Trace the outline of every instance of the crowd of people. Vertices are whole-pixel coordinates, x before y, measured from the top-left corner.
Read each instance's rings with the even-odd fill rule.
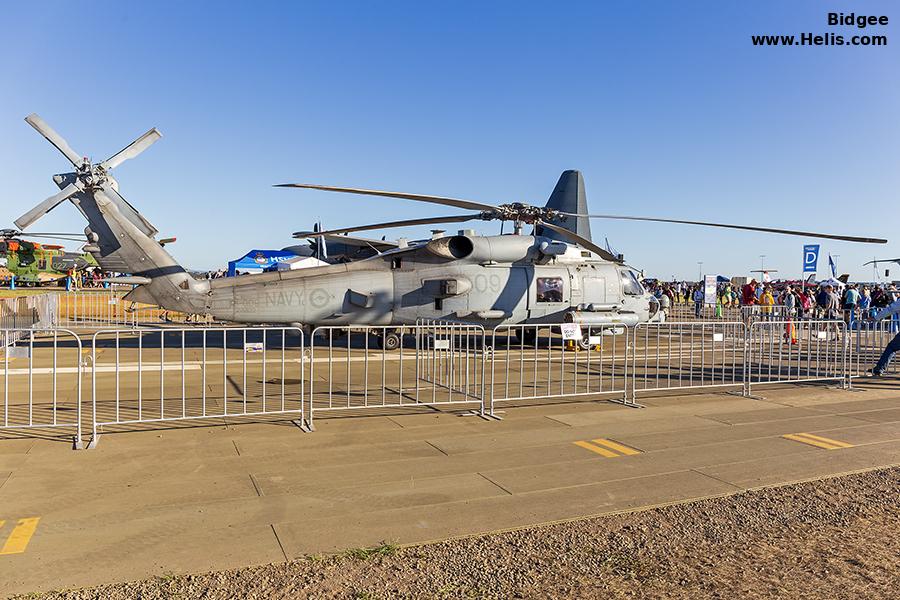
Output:
[[[753,314],[782,316],[803,319],[819,318],[832,320],[843,319],[848,322],[858,319],[871,319],[878,310],[888,306],[900,298],[900,292],[895,285],[848,284],[842,287],[837,283],[828,281],[812,285],[790,282],[772,282],[762,283],[753,280],[741,286],[728,282],[717,283],[715,306],[716,316],[723,317],[729,307],[751,307]],[[696,316],[700,318],[707,303],[703,285],[689,282],[673,282],[649,281],[644,285],[660,302],[661,308],[668,313],[675,304],[692,305]]]

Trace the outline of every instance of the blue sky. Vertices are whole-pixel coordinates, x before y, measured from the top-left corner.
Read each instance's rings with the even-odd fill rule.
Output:
[[[56,189],[49,177],[69,164],[22,120],[37,111],[79,151],[101,161],[154,125],[165,135],[154,147],[116,170],[122,193],[166,235],[179,237],[170,250],[189,268],[216,268],[252,247],[279,248],[292,242],[290,234],[320,219],[332,227],[437,214],[433,207],[410,202],[271,188],[271,184],[295,181],[430,193],[493,202],[522,201],[543,204],[564,168],[583,171],[591,211],[743,223],[891,238],[887,247],[823,241],[823,252],[839,254],[839,266],[857,277],[872,277],[860,264],[875,256],[900,257],[896,215],[900,157],[900,39],[895,22],[874,32],[890,36],[889,47],[753,48],[750,34],[859,33],[825,26],[828,9],[900,17],[895,2],[723,1],[569,3],[478,2],[107,3],[40,2],[7,6],[0,48],[0,157],[7,170],[0,220],[4,226]],[[765,262],[791,276],[799,271],[802,245],[815,240],[682,226],[594,221],[594,240],[605,237],[651,277],[695,277],[702,259],[706,273],[743,274]],[[83,218],[66,203],[32,229],[81,231]],[[413,237],[424,228],[394,232]],[[496,233],[498,224],[481,227],[483,233]],[[827,258],[820,262],[819,276],[826,276]]]

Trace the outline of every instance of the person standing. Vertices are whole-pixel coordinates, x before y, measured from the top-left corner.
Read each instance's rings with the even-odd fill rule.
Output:
[[[878,377],[882,376],[889,366],[894,354],[900,350],[900,333],[897,333],[887,345],[876,365],[867,371],[866,375],[872,377]],[[900,313],[900,300],[895,300],[894,302],[878,311],[873,319],[877,322],[894,315]]]
[[[848,285],[847,289],[844,293],[843,302],[844,319],[848,326],[855,320],[858,303],[859,303],[860,295],[855,285]]]
[[[702,288],[698,286],[693,293],[693,299],[695,306],[695,317],[699,319],[701,317],[702,309],[704,301],[704,292]]]
[[[871,302],[871,298],[870,293],[868,286],[864,285],[861,291],[859,301],[859,309],[861,318],[866,319],[869,317],[869,311]]]
[[[774,298],[772,291],[771,286],[765,286],[763,293],[759,296],[759,303],[761,307],[761,311],[764,319],[771,319],[773,314]]]

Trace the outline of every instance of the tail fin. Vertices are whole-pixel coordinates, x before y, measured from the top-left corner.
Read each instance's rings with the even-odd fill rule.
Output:
[[[574,170],[567,170],[562,173],[547,203],[546,207],[569,213],[588,214],[588,209],[584,181],[580,171]],[[550,220],[552,224],[560,226],[585,238],[591,240],[590,220],[585,217],[570,217],[564,220],[560,218]],[[569,241],[559,234],[549,229],[538,226],[535,234],[565,242]]]
[[[206,298],[209,287],[208,282],[195,280],[140,224],[150,224],[110,186],[103,186],[88,193],[79,193],[72,199],[89,223],[85,230],[89,243],[85,248],[104,270],[128,273],[138,281],[147,281],[133,290],[126,299],[161,306],[168,309],[192,313],[203,313],[206,309]],[[135,214],[125,213],[119,208],[124,205],[128,206]]]
[[[62,191],[43,201],[17,220],[22,228],[27,227],[65,200],[72,202],[89,221],[85,232],[89,241],[84,251],[89,252],[104,270],[128,273],[132,276],[130,281],[141,284],[126,297],[131,300],[156,304],[168,309],[194,313],[206,312],[209,286],[208,282],[196,280],[168,254],[153,237],[157,232],[156,228],[119,194],[117,181],[108,172],[123,162],[137,156],[162,136],[154,127],[104,162],[94,164],[74,151],[62,137],[37,115],[30,115],[25,120],[56,147],[72,164],[74,171],[54,176],[54,181]]]

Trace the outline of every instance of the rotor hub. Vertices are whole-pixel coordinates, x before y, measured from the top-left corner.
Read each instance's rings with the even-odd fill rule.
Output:
[[[489,213],[485,213],[488,218],[507,220],[530,224],[535,224],[538,222],[552,220],[560,216],[560,212],[552,208],[542,207],[537,207],[532,205],[521,203],[510,203],[497,206],[497,211],[492,215]]]

